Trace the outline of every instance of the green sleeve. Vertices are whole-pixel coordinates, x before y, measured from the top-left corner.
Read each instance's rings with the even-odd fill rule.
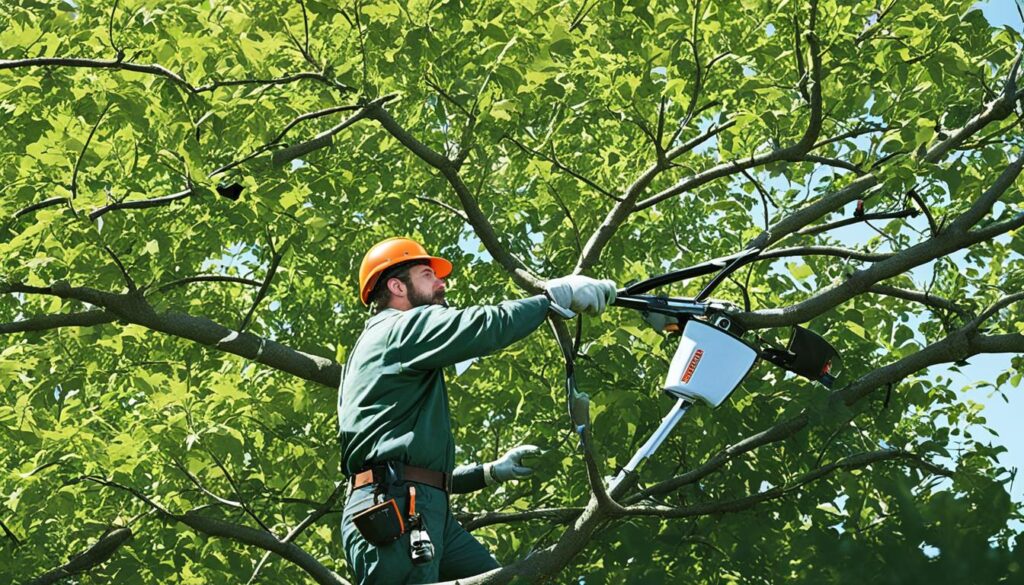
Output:
[[[472,465],[463,465],[456,468],[452,474],[452,493],[456,494],[473,492],[482,489],[486,486],[484,475],[484,466],[479,464]]]
[[[439,369],[472,358],[483,356],[503,348],[525,337],[543,323],[549,309],[549,301],[544,295],[538,295],[526,299],[507,301],[491,306],[477,306],[461,309],[431,305],[408,311],[392,331],[389,343],[403,367],[425,370]]]

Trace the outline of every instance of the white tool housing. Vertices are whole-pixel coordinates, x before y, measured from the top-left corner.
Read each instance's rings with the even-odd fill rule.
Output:
[[[671,363],[664,386],[665,391],[675,397],[690,401],[699,400],[714,408],[725,401],[751,370],[758,356],[757,351],[735,336],[701,321],[689,319],[682,333],[681,341]]]

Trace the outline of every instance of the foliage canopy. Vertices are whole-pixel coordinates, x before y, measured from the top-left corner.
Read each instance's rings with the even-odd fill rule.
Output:
[[[970,0],[903,2],[686,1],[330,2],[314,0],[55,2],[16,0],[0,7],[0,448],[0,579],[103,583],[344,582],[334,390],[344,358],[366,317],[354,284],[359,260],[372,243],[395,234],[413,236],[456,263],[448,297],[459,306],[536,293],[544,279],[578,271],[625,282],[758,245],[768,256],[717,291],[738,306],[736,321],[770,339],[789,325],[808,322],[843,352],[846,370],[832,393],[763,364],[721,410],[696,410],[641,472],[640,485],[611,502],[595,479],[623,464],[668,407],[657,391],[675,343],[617,308],[585,323],[578,362],[579,386],[590,394],[590,447],[582,450],[567,418],[558,343],[572,343],[562,322],[448,380],[462,462],[489,460],[520,441],[548,449],[533,479],[452,500],[468,527],[506,563],[534,555],[491,577],[622,582],[794,583],[945,581],[991,583],[1022,578],[1021,537],[1007,525],[1021,513],[1006,491],[1012,476],[995,461],[1001,448],[972,438],[985,413],[925,369],[980,353],[1013,352],[1015,369],[989,382],[998,389],[1019,385],[1024,347],[1021,168],[1020,34],[991,27]],[[844,233],[837,221],[875,228]],[[701,282],[671,291],[693,295]]]

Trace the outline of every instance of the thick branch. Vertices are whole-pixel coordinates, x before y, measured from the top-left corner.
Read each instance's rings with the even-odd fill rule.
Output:
[[[675,518],[692,517],[735,512],[752,508],[758,504],[783,497],[808,484],[828,476],[839,470],[859,469],[881,462],[899,459],[910,460],[912,466],[921,467],[921,461],[918,456],[900,449],[887,449],[878,451],[856,454],[806,473],[796,480],[786,485],[774,487],[759,493],[737,499],[704,503],[680,508],[640,505],[628,507],[625,512],[631,516],[654,516],[664,518]],[[924,468],[933,473],[937,472],[948,477],[953,473],[932,464],[925,464]]]
[[[333,137],[356,122],[370,116],[371,112],[378,110],[383,104],[395,98],[395,93],[379,98],[365,105],[353,115],[335,126],[324,131],[309,140],[296,144],[291,145],[283,149],[274,152],[271,163],[275,166],[281,166],[293,160],[316,150],[330,146],[333,142]]]
[[[494,229],[458,172],[453,162],[424,144],[406,130],[383,108],[381,103],[374,102],[369,117],[378,121],[385,130],[423,161],[440,172],[446,178],[458,197],[465,213],[476,234],[494,259],[505,269],[519,286],[530,292],[538,292],[542,286],[542,280],[534,274],[500,242]]]
[[[122,544],[132,537],[132,529],[125,527],[112,530],[104,535],[92,546],[63,565],[25,583],[25,585],[50,585],[71,576],[85,572],[107,561],[117,550]]]
[[[117,316],[105,310],[93,310],[84,312],[61,314],[43,315],[9,323],[0,323],[0,334],[6,334],[31,331],[40,331],[68,327],[88,327],[117,321]]]
[[[246,526],[204,516],[192,511],[181,514],[174,513],[160,506],[136,489],[103,478],[92,476],[84,476],[81,480],[90,481],[127,492],[150,507],[162,518],[182,523],[207,536],[222,537],[272,552],[295,564],[307,573],[316,582],[322,585],[350,585],[347,581],[326,567],[302,549],[291,543],[280,540],[267,531],[250,528]]]
[[[37,287],[14,283],[0,284],[0,294],[15,292],[52,295],[67,299],[77,300],[105,309],[122,320],[165,333],[197,342],[335,389],[340,381],[341,367],[332,360],[292,349],[277,342],[245,332],[240,333],[204,317],[197,317],[177,311],[158,313],[139,295],[110,293],[86,287],[72,287],[62,281],[50,287]]]
[[[797,304],[781,309],[771,309],[737,314],[734,318],[748,328],[778,327],[806,322],[818,315],[868,290],[875,284],[903,273],[913,268],[981,241],[982,236],[991,237],[991,232],[985,229],[968,231],[973,226],[989,211],[994,203],[1014,182],[1024,165],[1024,155],[1008,166],[996,181],[970,207],[938,235],[898,253],[887,259],[855,272],[846,280],[827,287],[820,292]],[[1002,228],[1011,229],[1015,222],[1023,220],[1023,213],[1012,220],[998,224]]]
[[[491,512],[475,514],[471,513],[457,514],[456,517],[466,530],[470,531],[490,525],[528,521],[541,519],[554,521],[560,523],[566,523],[578,517],[582,512],[584,508],[574,507],[566,508],[545,508],[516,512]]]
[[[965,321],[969,319],[971,315],[968,310],[947,299],[925,292],[886,285],[875,285],[869,288],[869,292],[883,295],[923,304],[934,309],[942,311],[955,313]]]

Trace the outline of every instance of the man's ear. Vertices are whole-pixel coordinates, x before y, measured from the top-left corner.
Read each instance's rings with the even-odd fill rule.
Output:
[[[404,283],[398,278],[389,278],[386,284],[392,297],[396,297],[403,298],[407,296],[407,289]]]

